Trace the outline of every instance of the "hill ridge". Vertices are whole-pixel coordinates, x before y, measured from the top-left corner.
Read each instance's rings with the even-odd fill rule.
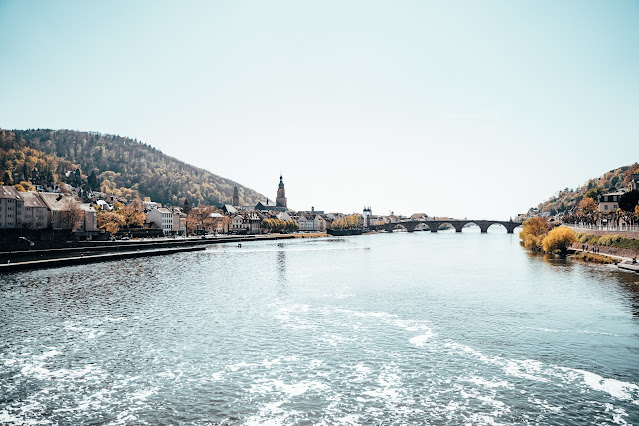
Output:
[[[34,166],[44,178],[57,182],[66,181],[65,172],[79,168],[82,181],[87,183],[93,172],[97,178],[97,186],[104,192],[129,197],[139,195],[167,205],[181,205],[186,197],[192,205],[208,204],[217,206],[231,201],[234,186],[238,186],[241,204],[254,204],[265,197],[255,191],[232,180],[215,174],[205,169],[191,165],[167,154],[150,145],[132,138],[93,131],[83,131],[63,129],[29,129],[25,130],[0,130],[0,177],[8,171],[16,175],[14,181],[33,179]]]

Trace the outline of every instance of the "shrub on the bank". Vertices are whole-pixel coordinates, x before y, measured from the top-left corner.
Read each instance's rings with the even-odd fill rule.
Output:
[[[551,230],[543,239],[542,246],[543,251],[550,253],[556,252],[565,253],[572,243],[577,241],[577,236],[575,232],[569,228],[564,226],[560,226]]]
[[[541,250],[542,246],[542,241],[543,240],[538,237],[531,235],[526,235],[523,240],[524,246],[526,249],[530,250],[537,251]]]
[[[639,250],[639,240],[637,239],[627,238],[620,234],[597,236],[585,233],[580,233],[578,237],[579,244],[598,245],[626,249]]]
[[[591,234],[582,233],[578,233],[578,240],[580,243],[587,244],[595,244],[594,240],[595,241],[598,241],[598,237],[595,236]]]
[[[522,241],[526,249],[538,251],[542,249],[542,242],[544,237],[548,231],[549,227],[547,220],[541,217],[534,217],[526,220],[523,224],[523,229],[520,233],[519,236]]]
[[[611,264],[616,262],[610,257],[598,254],[586,253],[581,252],[575,255],[575,259],[583,260],[587,262],[591,262],[603,264]]]
[[[621,235],[615,234],[613,235],[604,235],[599,237],[598,239],[598,243],[599,245],[608,246],[613,246],[621,241],[625,238]]]

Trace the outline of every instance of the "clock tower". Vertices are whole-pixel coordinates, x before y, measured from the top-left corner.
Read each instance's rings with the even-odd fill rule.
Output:
[[[286,208],[287,206],[287,198],[286,200],[284,185],[282,175],[280,175],[280,181],[278,187],[277,195],[276,200],[276,206]]]

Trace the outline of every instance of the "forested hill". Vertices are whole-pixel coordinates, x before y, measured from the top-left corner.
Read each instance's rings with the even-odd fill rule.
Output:
[[[0,176],[4,176],[6,171],[11,171],[16,184],[20,178],[27,180],[31,178],[32,170],[37,166],[41,176],[48,176],[48,180],[65,181],[64,173],[72,167],[79,167],[83,180],[93,181],[103,192],[125,196],[138,195],[166,205],[181,205],[186,197],[192,205],[219,205],[231,202],[234,186],[238,186],[241,205],[252,205],[265,198],[253,190],[199,168],[192,166],[167,155],[147,144],[125,137],[69,130],[39,130],[0,130]],[[93,171],[97,177],[97,183],[93,177]]]
[[[618,168],[610,171],[599,177],[588,180],[585,184],[580,187],[575,189],[565,188],[538,206],[539,212],[548,212],[552,214],[569,212],[575,208],[584,197],[589,197],[597,200],[598,195],[628,187],[632,173],[639,173],[639,162],[634,164]]]

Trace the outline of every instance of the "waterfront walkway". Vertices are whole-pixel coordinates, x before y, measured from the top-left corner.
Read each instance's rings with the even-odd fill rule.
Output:
[[[38,269],[92,263],[105,261],[179,253],[206,249],[206,245],[225,243],[283,239],[296,238],[291,234],[274,234],[270,235],[222,236],[218,237],[148,240],[139,240],[111,242],[102,242],[82,247],[72,247],[56,249],[32,250],[21,250],[0,252],[0,273],[34,269]]]

